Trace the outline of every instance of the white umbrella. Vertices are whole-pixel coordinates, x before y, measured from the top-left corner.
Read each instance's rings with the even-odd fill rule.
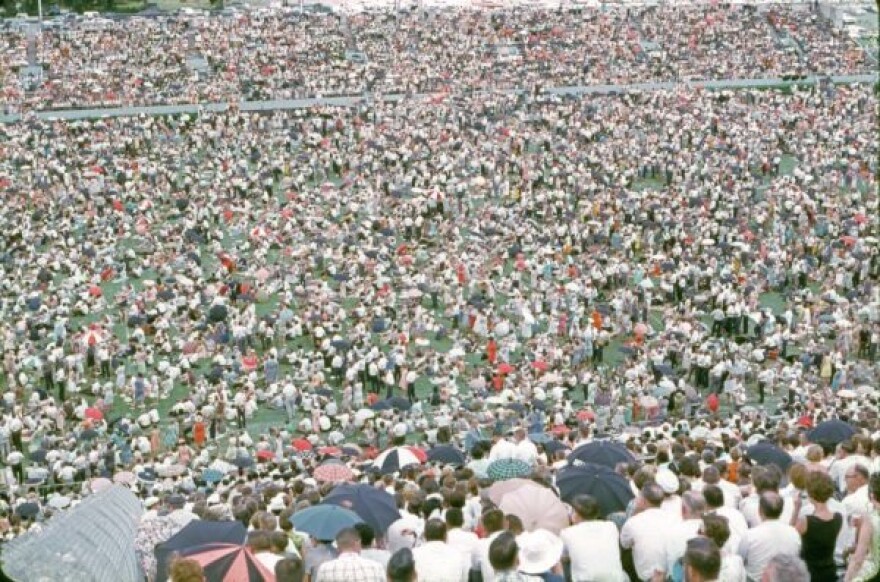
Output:
[[[653,281],[649,278],[645,278],[640,282],[640,286],[645,289],[653,289],[655,285],[654,285]]]
[[[359,410],[355,414],[355,420],[362,422],[375,417],[375,413],[372,409],[364,408]]]

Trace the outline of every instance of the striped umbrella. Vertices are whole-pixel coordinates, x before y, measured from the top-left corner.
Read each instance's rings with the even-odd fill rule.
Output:
[[[353,478],[353,474],[350,468],[343,464],[330,463],[319,466],[315,469],[312,476],[319,482],[338,482],[349,481]]]
[[[217,543],[209,543],[185,550],[182,554],[187,558],[195,560],[202,566],[207,580],[219,582],[268,582],[276,580],[273,574],[262,563],[258,561],[247,547],[235,544]]]
[[[487,474],[490,479],[494,481],[498,481],[529,476],[532,472],[532,466],[524,461],[512,458],[502,458],[494,461],[487,467]]]
[[[373,466],[379,470],[382,474],[390,474],[398,471],[404,466],[422,464],[417,455],[407,447],[402,446],[390,449],[379,455],[373,462]]]

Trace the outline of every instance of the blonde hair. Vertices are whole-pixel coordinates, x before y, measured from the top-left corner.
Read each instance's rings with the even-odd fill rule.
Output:
[[[180,558],[178,557],[172,561],[169,570],[169,580],[172,582],[203,582],[206,580],[202,566],[196,561],[192,559]]]

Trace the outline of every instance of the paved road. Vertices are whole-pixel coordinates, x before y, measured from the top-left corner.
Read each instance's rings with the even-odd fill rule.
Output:
[[[762,79],[738,79],[684,82],[660,82],[612,85],[566,86],[546,88],[544,92],[559,95],[607,94],[617,92],[667,90],[686,85],[710,89],[734,89],[752,87],[770,87],[792,83],[780,79],[766,78]],[[202,111],[226,111],[230,104],[216,102],[202,104],[168,105],[40,111],[34,113],[36,118],[74,120],[107,117],[131,117],[143,114],[152,116],[182,114],[196,114]],[[238,103],[239,108],[244,111],[264,111],[298,109],[323,105],[354,106],[364,103],[364,97],[360,96],[332,97],[285,100],[250,101]],[[879,76],[875,75],[848,75],[831,77],[835,83],[844,84],[877,82]],[[0,115],[0,123],[13,123],[21,120],[21,114]],[[406,98],[401,94],[382,96],[385,101],[396,101]],[[819,77],[810,77],[799,84],[816,84]],[[419,94],[413,98],[427,98],[429,94]],[[507,90],[510,94],[523,92],[523,90]]]

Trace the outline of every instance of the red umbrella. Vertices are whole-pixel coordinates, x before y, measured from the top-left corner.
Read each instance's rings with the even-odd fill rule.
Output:
[[[268,450],[261,450],[256,453],[256,457],[258,461],[269,461],[273,460],[275,456],[273,452]]]
[[[267,582],[274,581],[275,577],[251,552],[247,547],[235,544],[217,543],[209,543],[185,550],[182,554],[187,558],[195,560],[204,570],[206,579],[219,582]]]
[[[548,365],[546,361],[542,360],[537,360],[532,362],[532,367],[537,370],[542,372],[547,370],[548,369]]]
[[[353,477],[353,473],[350,468],[345,465],[336,463],[329,463],[320,466],[315,469],[312,476],[318,481],[323,482],[337,482],[350,481]]]
[[[498,365],[497,372],[500,374],[505,375],[513,372],[516,369],[510,364],[505,362]]]
[[[557,425],[551,428],[551,433],[556,436],[563,436],[570,432],[570,428],[564,425]]]
[[[313,449],[312,444],[307,440],[303,438],[297,438],[292,441],[292,445],[296,450],[301,452],[304,451],[309,451]]]
[[[321,455],[332,456],[341,456],[343,452],[339,447],[331,446],[326,446],[318,449],[317,453]]]
[[[854,215],[853,220],[858,224],[863,224],[867,222],[867,218],[865,213],[858,213]]]
[[[577,412],[577,419],[580,421],[591,421],[595,419],[595,414],[591,410],[583,409]]]
[[[856,237],[850,236],[843,236],[839,239],[847,246],[852,246],[854,245],[856,241]]]
[[[89,289],[89,294],[93,297],[99,297],[102,295],[102,291],[100,287],[96,285],[92,285]]]
[[[85,409],[84,414],[85,418],[93,420],[103,420],[104,416],[103,412],[97,408],[92,407]]]
[[[427,453],[422,449],[418,447],[414,446],[407,446],[406,448],[410,450],[419,460],[422,464],[423,463],[427,462]]]

